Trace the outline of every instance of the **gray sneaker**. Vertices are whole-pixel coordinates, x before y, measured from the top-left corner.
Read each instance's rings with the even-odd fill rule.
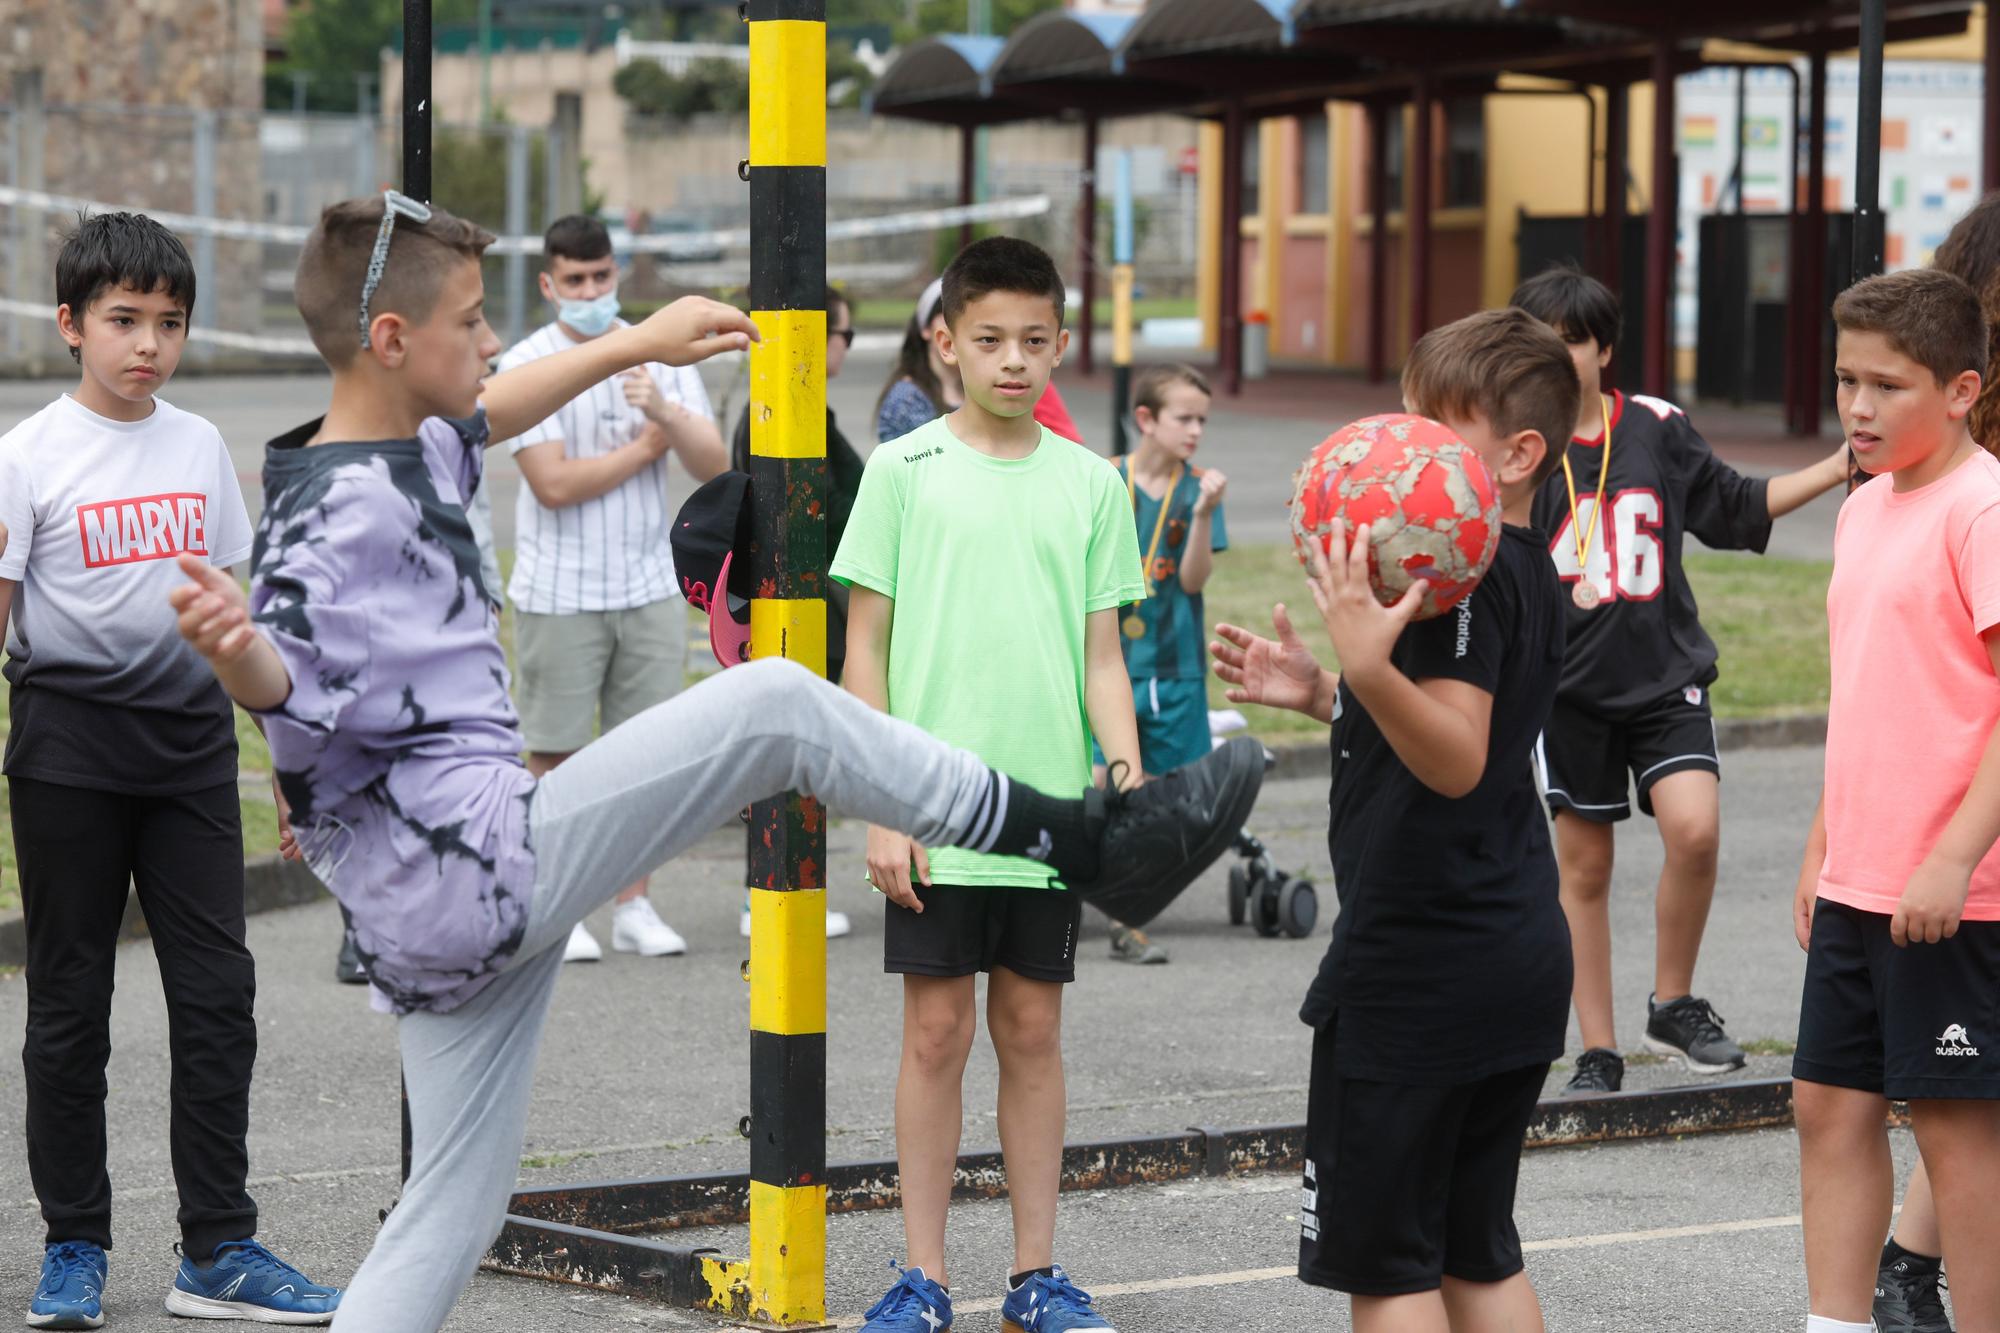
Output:
[[[1645,1040],[1646,1047],[1657,1054],[1679,1057],[1691,1072],[1703,1074],[1719,1074],[1742,1068],[1746,1062],[1745,1052],[1724,1031],[1722,1018],[1708,1001],[1691,995],[1660,1005],[1649,996],[1649,1016]]]
[[[1170,961],[1168,953],[1162,946],[1153,941],[1141,930],[1113,922],[1110,931],[1110,951],[1115,961],[1144,965],[1164,964]]]

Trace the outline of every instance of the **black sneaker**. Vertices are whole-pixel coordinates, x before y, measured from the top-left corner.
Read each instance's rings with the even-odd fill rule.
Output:
[[[1624,1066],[1622,1056],[1615,1050],[1607,1048],[1588,1048],[1578,1056],[1574,1072],[1563,1090],[1564,1097],[1610,1093],[1621,1091]]]
[[[1745,1052],[1724,1032],[1722,1018],[1708,1001],[1694,996],[1686,996],[1662,1005],[1648,997],[1649,1020],[1644,1044],[1648,1049],[1659,1054],[1679,1057],[1691,1072],[1704,1074],[1718,1074],[1742,1068],[1746,1062]]]
[[[359,956],[352,930],[344,930],[335,968],[336,980],[343,984],[366,984],[368,978]]]
[[[1940,1294],[1942,1275],[1937,1262],[1905,1257],[1879,1270],[1874,1289],[1873,1314],[1875,1328],[1881,1333],[1953,1333]]]
[[[1226,742],[1202,758],[1131,790],[1085,793],[1094,820],[1102,818],[1098,876],[1070,884],[1088,901],[1116,920],[1131,926],[1144,926],[1227,850],[1255,804],[1266,767],[1264,747],[1255,739],[1240,737]]]

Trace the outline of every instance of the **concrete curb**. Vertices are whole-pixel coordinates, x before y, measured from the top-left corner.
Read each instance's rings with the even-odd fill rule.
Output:
[[[325,896],[325,890],[302,862],[287,862],[274,855],[248,861],[245,868],[245,913],[252,914],[308,903]],[[0,967],[23,967],[26,962],[26,934],[24,918],[18,908],[0,915]],[[129,895],[121,933],[127,938],[143,938],[148,932],[136,894]]]
[[[1794,714],[1763,718],[1718,719],[1714,725],[1720,750],[1778,748],[1824,744],[1828,720],[1825,714]],[[1272,780],[1331,777],[1331,753],[1329,745],[1291,742],[1266,746],[1277,759],[1269,775]]]

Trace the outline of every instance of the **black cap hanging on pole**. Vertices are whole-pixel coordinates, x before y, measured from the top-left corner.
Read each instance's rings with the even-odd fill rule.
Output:
[[[432,200],[431,145],[432,0],[404,0],[403,13],[402,114],[403,122],[402,167],[402,193],[427,204]]]
[[[1855,201],[1851,280],[1856,281],[1884,272],[1886,222],[1880,208],[1880,167],[1883,70],[1887,0],[1861,0],[1860,10]]]

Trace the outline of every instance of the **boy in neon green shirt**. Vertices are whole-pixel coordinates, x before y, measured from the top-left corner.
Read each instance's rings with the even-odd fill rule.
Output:
[[[967,398],[956,412],[879,447],[869,463],[831,574],[851,588],[845,686],[864,701],[969,749],[1014,778],[1062,796],[1082,792],[1090,782],[1092,734],[1127,785],[1140,775],[1137,723],[1119,641],[1118,608],[1145,596],[1137,542],[1122,481],[1101,458],[1037,425],[1031,413],[1064,349],[1063,285],[1049,257],[1028,242],[996,237],[968,247],[944,273],[941,355],[960,370]],[[887,828],[869,828],[869,875],[888,898],[884,966],[905,978],[905,1019],[896,1119],[909,1270],[868,1316],[869,1333],[899,1333],[949,1324],[944,1231],[962,1120],[962,1077],[976,1025],[975,975],[988,971],[988,1022],[1000,1068],[999,1125],[1013,1206],[1015,1251],[1003,1321],[1008,1327],[1111,1328],[1052,1262],[1065,1098],[1060,1042],[1062,986],[1073,979],[1079,903],[1038,861],[923,847]]]

